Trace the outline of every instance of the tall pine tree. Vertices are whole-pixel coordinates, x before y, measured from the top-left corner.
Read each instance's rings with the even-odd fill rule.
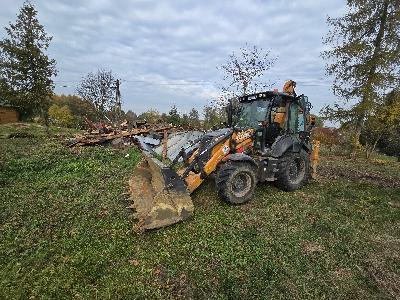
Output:
[[[358,145],[360,133],[369,114],[375,110],[388,90],[399,84],[400,48],[400,1],[396,0],[347,0],[348,11],[344,16],[337,18],[327,18],[331,29],[324,43],[332,48],[322,53],[322,57],[327,60],[327,75],[334,75],[333,93],[344,101],[344,105],[339,103],[326,107],[324,112],[327,117],[333,120],[351,122],[353,126],[355,135],[354,144]]]
[[[45,52],[48,48],[52,37],[48,36],[43,27],[39,22],[37,18],[37,12],[34,7],[30,2],[25,2],[20,10],[15,23],[10,23],[9,27],[5,27],[7,37],[0,41],[0,97],[4,98],[19,107],[22,116],[29,118],[39,113],[44,118],[47,125],[47,112],[50,105],[50,97],[53,93],[54,85],[52,78],[57,72],[55,68],[55,60],[48,57]]]

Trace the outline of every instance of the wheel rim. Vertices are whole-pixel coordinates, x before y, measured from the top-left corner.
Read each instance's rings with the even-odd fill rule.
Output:
[[[293,183],[297,183],[300,182],[303,178],[305,174],[305,163],[303,159],[296,157],[298,158],[294,158],[290,163],[288,167],[288,176],[289,180]]]
[[[251,185],[252,180],[250,175],[246,173],[243,172],[238,174],[233,178],[231,186],[231,189],[233,193],[236,197],[242,197],[246,195],[251,189],[252,183]]]

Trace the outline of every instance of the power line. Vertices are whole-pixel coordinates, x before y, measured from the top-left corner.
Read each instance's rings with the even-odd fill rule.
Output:
[[[204,85],[214,85],[216,84],[208,81],[195,81],[181,80],[185,82],[166,82],[164,81],[154,82],[143,80],[123,80],[125,79],[121,80],[124,82],[133,83],[140,83],[148,85],[157,85],[184,86]]]
[[[120,81],[127,82],[137,83],[156,84],[184,84],[188,85],[197,84],[214,84],[214,83],[207,81],[192,81],[178,82],[176,83],[172,82],[168,82],[162,81],[164,82],[154,82],[143,80],[127,80],[123,79]],[[82,81],[70,80],[56,80],[53,82],[58,83],[78,83]]]
[[[167,82],[152,82],[136,80],[129,81],[127,80],[122,80],[122,82],[132,83],[136,83],[142,85],[163,86],[215,86],[215,84],[214,83],[202,82],[183,82],[179,83]],[[74,81],[56,81],[58,82],[53,82],[57,85],[64,87],[73,87],[71,86],[66,85],[63,83],[72,84],[77,84],[80,82]]]
[[[123,79],[120,81],[130,83],[135,83],[144,85],[173,86],[217,86],[217,83],[212,82],[208,81],[196,80],[177,80],[182,82],[172,82],[158,81],[136,80],[131,80]],[[321,82],[309,82],[300,80],[296,82],[298,82],[300,86],[329,86],[332,84]],[[53,82],[59,86],[66,87],[73,87],[67,84],[78,84],[82,81],[70,80],[58,80]],[[256,82],[259,83],[261,82]]]

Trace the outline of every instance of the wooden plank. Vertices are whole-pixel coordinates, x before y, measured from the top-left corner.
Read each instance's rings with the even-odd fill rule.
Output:
[[[76,139],[74,142],[68,145],[70,147],[89,145],[102,144],[108,141],[119,138],[130,137],[137,135],[148,134],[152,132],[164,132],[174,127],[169,125],[167,126],[154,127],[144,128],[135,128],[129,131],[122,131],[113,133],[105,134],[90,134],[78,137]]]

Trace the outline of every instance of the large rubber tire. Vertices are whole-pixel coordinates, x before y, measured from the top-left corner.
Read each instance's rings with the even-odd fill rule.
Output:
[[[224,200],[230,203],[235,204],[242,204],[247,202],[253,197],[256,185],[257,184],[256,169],[252,164],[244,162],[232,161],[223,164],[218,170],[216,176],[216,185],[219,196]]]
[[[277,179],[274,183],[279,189],[286,191],[293,191],[302,188],[309,180],[311,176],[311,166],[309,156],[304,150],[299,151],[301,152],[296,153],[289,150],[279,159],[278,164],[278,170],[276,174]]]

